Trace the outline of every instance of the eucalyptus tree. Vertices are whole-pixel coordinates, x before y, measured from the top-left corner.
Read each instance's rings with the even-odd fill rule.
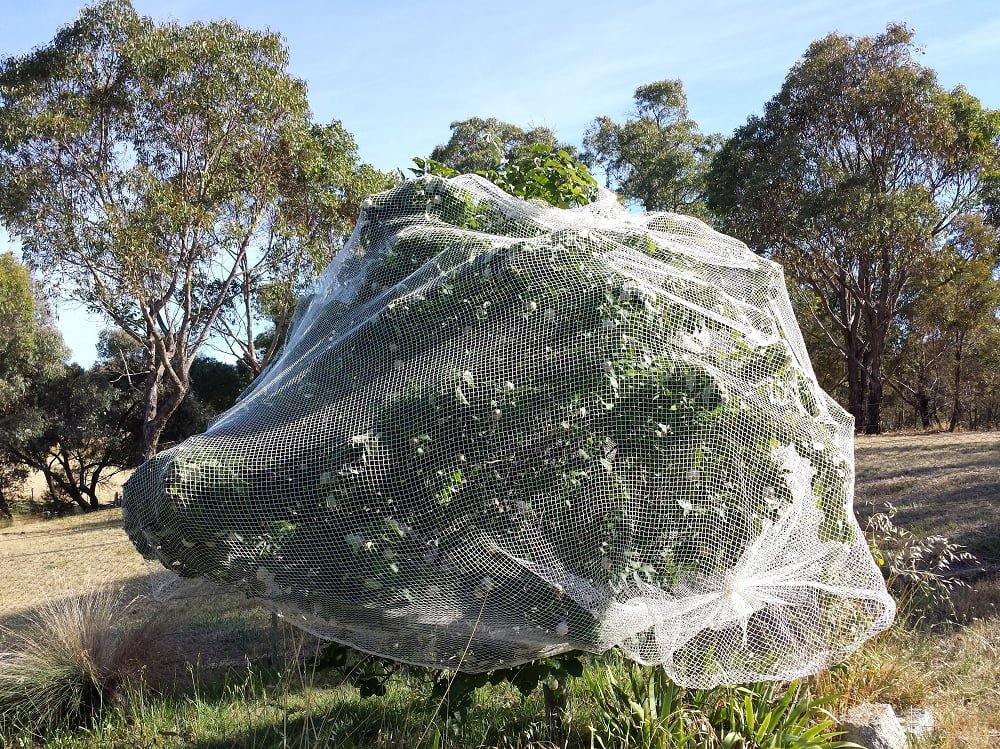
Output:
[[[435,146],[429,159],[443,164],[459,173],[471,173],[502,169],[505,163],[519,160],[530,155],[533,146],[546,146],[554,152],[565,151],[571,156],[575,155],[575,150],[571,145],[560,143],[552,130],[544,127],[534,127],[526,130],[516,125],[491,118],[474,117],[450,123],[451,135],[447,143]]]
[[[98,366],[87,370],[74,363],[47,376],[37,378],[17,409],[0,417],[0,449],[44,478],[48,492],[48,503],[60,510],[75,506],[87,512],[100,507],[99,493],[108,480],[131,464],[134,457],[134,441],[132,434],[138,403],[131,393],[115,386]]]
[[[12,430],[8,418],[20,411],[31,390],[34,380],[47,377],[61,370],[68,352],[52,322],[50,310],[41,299],[27,269],[8,252],[0,255],[0,435],[8,435]],[[10,516],[13,498],[28,472],[27,466],[15,455],[5,449],[4,440],[0,438],[0,516]]]
[[[949,234],[949,243],[940,254],[936,267],[925,274],[901,316],[900,328],[903,334],[888,381],[896,393],[914,409],[924,429],[940,421],[935,405],[946,398],[950,409],[947,425],[949,431],[955,431],[964,416],[973,414],[980,405],[977,401],[989,396],[988,392],[977,393],[969,381],[986,381],[981,370],[995,353],[1000,333],[1000,239],[996,229],[974,214],[955,219]]]
[[[647,210],[666,210],[705,218],[707,214],[704,202],[705,178],[709,165],[721,142],[721,136],[701,134],[698,124],[690,118],[682,82],[678,80],[664,80],[641,86],[634,93],[634,112],[621,124],[606,116],[598,117],[587,130],[584,139],[584,161],[605,171],[607,185],[628,200],[638,202]]]
[[[752,116],[725,145],[713,164],[709,181],[709,207],[721,218],[722,228],[783,263],[787,272],[816,298],[817,322],[845,359],[849,407],[859,430],[871,433],[880,431],[886,343],[910,294],[954,238],[952,228],[958,216],[992,216],[997,204],[1000,169],[1000,112],[986,109],[962,87],[945,91],[932,70],[918,63],[911,30],[892,24],[880,35],[857,38],[833,34],[813,43],[789,73],[779,93],[767,103],[761,116]]]
[[[214,335],[259,364],[264,357],[254,348],[263,315],[257,301],[263,287],[284,302],[328,261],[333,247],[352,224],[363,192],[385,182],[385,176],[358,162],[354,141],[338,123],[318,127],[311,122],[304,83],[287,73],[288,52],[278,34],[248,30],[228,21],[189,24],[159,23],[137,14],[128,0],[109,0],[86,8],[47,45],[0,63],[0,215],[12,235],[21,242],[25,259],[69,297],[104,315],[143,349],[142,456],[152,457],[165,426],[189,390],[191,362]]]

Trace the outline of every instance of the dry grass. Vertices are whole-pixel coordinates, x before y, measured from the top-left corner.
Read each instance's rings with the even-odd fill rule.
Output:
[[[810,681],[815,687],[815,693],[836,695],[836,701],[830,706],[834,712],[840,714],[851,706],[866,702],[889,703],[898,708],[927,705],[934,690],[933,675],[930,665],[935,639],[925,633],[906,631],[895,628],[878,636],[848,658],[846,662],[814,676]]]
[[[996,749],[1000,744],[1000,619],[976,620],[965,627],[950,627],[939,631],[895,629],[882,635],[851,656],[845,663],[812,679],[818,692],[841,695],[832,708],[841,713],[846,707],[863,702],[882,702],[894,705],[899,712],[910,706],[930,707],[936,719],[936,737],[927,745],[947,749]]]
[[[237,593],[195,588],[164,604],[150,599],[149,566],[136,551],[121,528],[120,509],[109,509],[98,512],[50,520],[16,519],[12,525],[0,529],[0,569],[3,577],[0,598],[0,650],[4,650],[10,632],[29,625],[43,607],[60,601],[77,599],[103,587],[121,589],[126,599],[136,599],[123,615],[126,623],[137,624],[156,614],[169,621],[179,650],[189,662],[216,665],[237,664],[266,657],[269,650],[269,615]]]
[[[857,508],[861,516],[889,501],[899,509],[894,522],[919,536],[943,535],[968,547],[982,561],[982,571],[969,570],[971,586],[955,595],[956,611],[967,626],[938,625],[929,630],[927,622],[913,630],[895,629],[868,645],[848,661],[846,670],[821,676],[820,680],[846,690],[845,701],[883,700],[899,707],[914,705],[929,706],[938,719],[938,735],[930,745],[958,749],[984,749],[1000,747],[1000,517],[1000,433],[897,435],[861,438],[857,441]]]
[[[928,705],[938,718],[939,738],[931,745],[959,749],[985,749],[1000,746],[1000,514],[1000,433],[980,434],[889,435],[857,440],[857,508],[862,515],[888,500],[898,507],[897,524],[919,535],[943,534],[970,547],[985,563],[988,573],[972,580],[972,588],[959,594],[956,607],[969,625],[890,631],[853,656],[844,668],[819,677],[820,683],[845,690],[844,703],[873,699],[901,706]],[[120,511],[108,510],[88,515],[42,522],[22,522],[0,530],[0,567],[3,571],[0,623],[24,622],[49,599],[82,595],[107,581],[135,594],[148,591],[145,565],[120,529]],[[173,624],[183,656],[192,662],[231,663],[267,655],[267,616],[237,595],[214,592],[157,604],[148,600],[133,608],[130,616],[141,618],[160,610]]]
[[[4,590],[0,605],[0,618],[19,611],[28,611],[52,598],[88,592],[105,585],[115,586],[130,585],[130,592],[137,594],[143,590],[135,581],[143,580],[146,573],[145,563],[122,531],[120,510],[110,509],[98,512],[45,521],[16,518],[14,523],[0,530],[0,566],[4,571]]]
[[[894,522],[919,536],[942,535],[966,546],[992,569],[1000,569],[1000,432],[983,433],[896,435],[858,438],[856,446],[856,507],[862,515],[888,500],[899,510]]]
[[[939,733],[944,747],[983,749],[1000,746],[1000,619],[974,621],[970,626],[946,633],[936,644],[927,668],[933,676],[933,685],[929,700],[939,718]]]
[[[0,721],[31,730],[44,730],[60,726],[88,724],[108,706],[122,699],[127,689],[162,686],[173,673],[174,657],[162,619],[151,618],[138,627],[123,626],[121,619],[127,604],[121,589],[106,587],[85,595],[52,601],[42,607],[26,626],[4,632],[8,639],[9,652],[0,655]]]

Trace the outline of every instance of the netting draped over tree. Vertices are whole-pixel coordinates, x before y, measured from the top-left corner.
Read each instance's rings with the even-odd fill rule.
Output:
[[[662,665],[677,682],[693,686],[795,677],[827,666],[891,623],[894,608],[853,515],[852,419],[817,386],[778,266],[694,219],[672,214],[626,212],[610,194],[583,208],[562,210],[513,198],[479,177],[419,178],[367,200],[353,235],[328,269],[317,292],[302,302],[282,356],[205,432],[143,464],[124,488],[125,528],[140,551],[182,577],[222,582],[263,600],[304,629],[381,656],[428,666],[475,671],[504,667],[571,649],[599,652],[617,646],[638,662]]]

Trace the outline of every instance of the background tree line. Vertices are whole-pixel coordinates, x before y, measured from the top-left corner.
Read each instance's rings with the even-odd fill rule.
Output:
[[[229,21],[190,24],[158,23],[137,14],[127,0],[108,0],[86,8],[46,46],[0,63],[0,220],[20,245],[25,266],[4,255],[0,291],[0,513],[27,466],[44,472],[52,494],[83,507],[94,506],[100,478],[204,427],[276,354],[287,331],[297,297],[328,263],[353,226],[362,198],[403,178],[360,162],[354,137],[338,123],[313,122],[304,83],[287,73],[288,53],[277,34],[247,30]],[[773,98],[730,137],[703,133],[689,114],[681,81],[665,80],[638,87],[626,119],[598,116],[582,136],[582,149],[560,142],[552,131],[477,117],[452,123],[450,137],[413,171],[478,171],[518,194],[566,205],[584,201],[592,185],[588,166],[630,206],[694,214],[783,264],[819,381],[853,413],[859,431],[905,428],[996,428],[1000,422],[1000,240],[1000,115],[960,87],[946,91],[919,58],[910,30],[893,24],[880,36],[856,38],[833,34],[810,45]],[[97,364],[88,371],[64,363],[68,355],[51,322],[52,296],[79,302],[109,320]],[[231,364],[208,358],[222,351]]]

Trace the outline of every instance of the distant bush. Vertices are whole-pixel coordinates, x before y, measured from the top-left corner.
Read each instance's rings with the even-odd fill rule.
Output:
[[[5,629],[7,652],[0,652],[0,735],[12,730],[40,734],[62,727],[76,727],[90,724],[106,707],[121,700],[127,690],[161,683],[167,675],[171,659],[164,628],[160,621],[152,620],[137,628],[127,629],[118,626],[126,606],[121,590],[105,588],[91,594],[55,601],[43,607],[28,627],[16,631]]]

